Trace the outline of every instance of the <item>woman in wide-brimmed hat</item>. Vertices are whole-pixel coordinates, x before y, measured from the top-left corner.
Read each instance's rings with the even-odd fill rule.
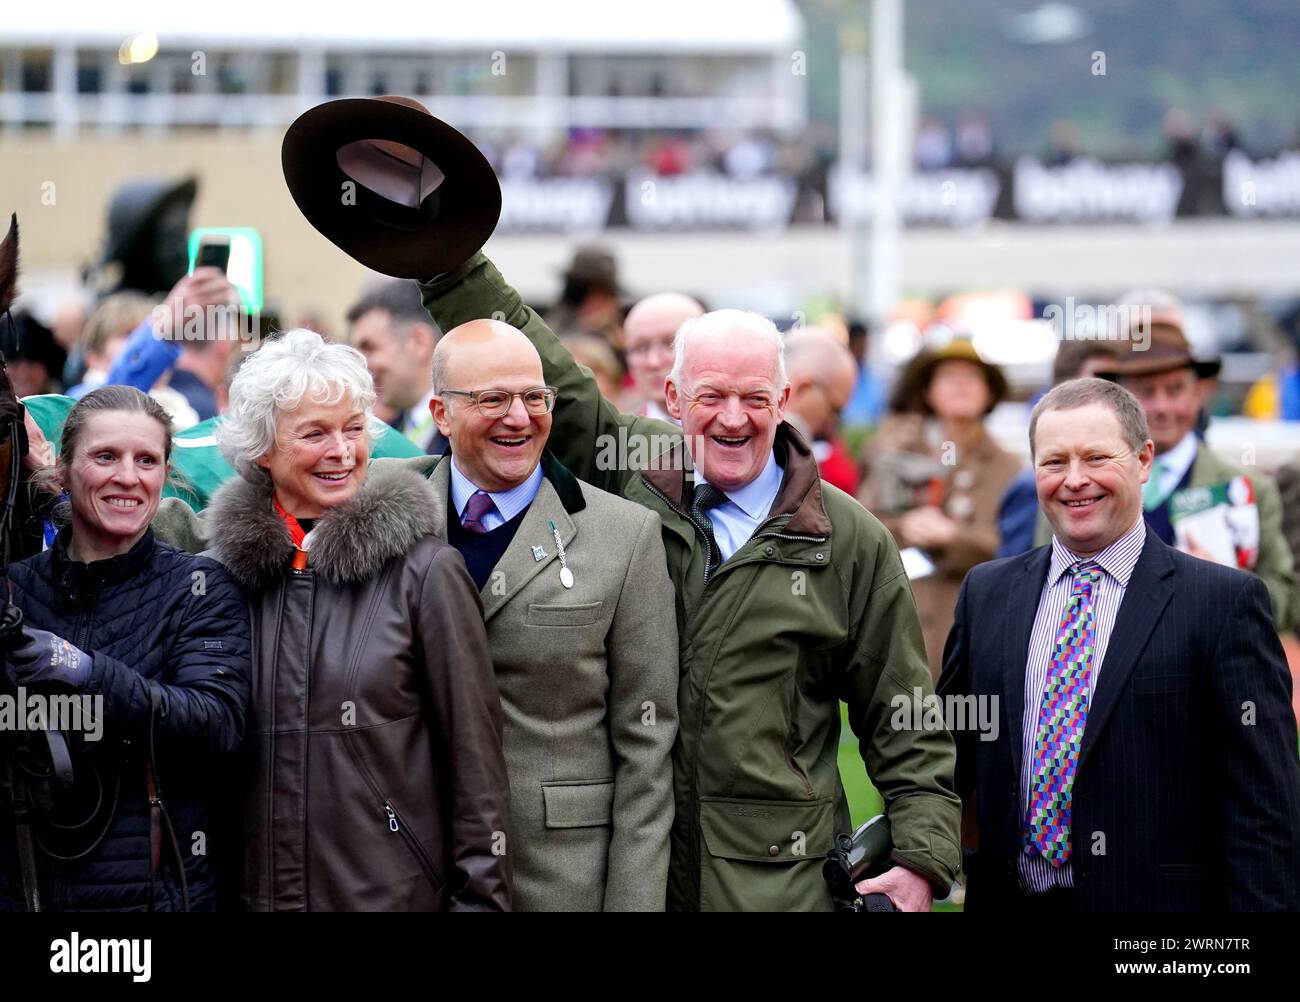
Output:
[[[869,443],[867,482],[858,498],[891,530],[901,548],[918,548],[934,566],[933,571],[912,581],[932,672],[937,680],[944,648],[962,578],[971,567],[994,556],[998,545],[997,510],[1005,488],[1019,470],[1019,461],[999,447],[984,430],[984,419],[1007,393],[1007,383],[1000,369],[980,357],[969,340],[956,339],[941,349],[921,351],[903,372],[893,399],[900,413]]]

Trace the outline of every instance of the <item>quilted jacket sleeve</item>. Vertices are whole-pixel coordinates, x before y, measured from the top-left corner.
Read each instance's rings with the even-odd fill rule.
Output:
[[[192,741],[217,754],[234,754],[242,739],[250,689],[251,649],[249,616],[243,593],[222,567],[208,558],[191,558],[182,565],[190,571],[188,578],[170,574],[171,587],[187,587],[190,594],[175,620],[177,631],[169,638],[164,634],[159,641],[170,646],[163,672],[155,678],[145,678],[131,666],[100,652],[90,651],[94,664],[86,692],[104,697],[105,718],[147,737],[152,711],[155,737]]]

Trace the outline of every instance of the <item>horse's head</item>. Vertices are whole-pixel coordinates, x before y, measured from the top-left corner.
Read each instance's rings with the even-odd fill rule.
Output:
[[[10,553],[10,532],[16,485],[21,475],[21,458],[25,450],[26,435],[23,423],[22,408],[4,371],[3,355],[0,351],[0,554],[6,563]],[[18,292],[19,250],[18,226],[15,213],[12,217],[8,233],[0,245],[0,334],[6,339],[13,323],[6,315]]]
[[[6,237],[0,243],[0,315],[7,311],[18,294],[17,280],[18,272],[19,236],[17,220],[14,214]]]

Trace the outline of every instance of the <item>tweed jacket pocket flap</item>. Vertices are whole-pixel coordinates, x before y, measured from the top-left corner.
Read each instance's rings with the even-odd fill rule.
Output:
[[[700,798],[700,819],[704,838],[711,855],[724,858],[769,863],[791,863],[825,856],[831,847],[833,835],[833,808],[830,799],[807,802],[770,801],[711,798]]]
[[[547,828],[575,828],[608,825],[612,823],[612,810],[614,794],[614,782],[609,780],[580,783],[543,783],[545,822]]]
[[[599,621],[603,604],[603,600],[590,603],[568,605],[552,604],[529,604],[527,614],[526,625],[555,627],[591,625]]]

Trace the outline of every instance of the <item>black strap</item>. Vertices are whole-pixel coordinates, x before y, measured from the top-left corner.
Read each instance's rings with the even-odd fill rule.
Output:
[[[24,898],[28,911],[37,912],[42,910],[41,906],[35,856],[35,849],[31,826],[31,805],[25,784],[19,779],[15,758],[11,755],[5,755],[4,790],[14,818],[20,873]]]
[[[54,780],[65,786],[70,786],[74,780],[74,773],[71,755],[66,736],[62,731],[48,729],[41,732],[46,741]]]
[[[20,402],[19,407],[19,417],[8,422],[4,434],[0,436],[0,441],[6,440],[10,443],[9,458],[9,468],[3,507],[0,511],[0,536],[2,540],[0,547],[0,559],[3,559],[3,566],[7,567],[14,550],[12,536],[18,492],[22,476],[22,459],[27,447],[26,427],[22,416],[23,408]]]
[[[161,694],[155,683],[147,683],[150,699],[149,743],[146,773],[150,805],[150,844],[151,858],[150,881],[150,911],[154,909],[154,879],[160,866],[162,845],[162,828],[164,824],[172,846],[173,860],[177,869],[177,878],[180,884],[183,911],[190,912],[188,885],[181,847],[163,798],[161,778],[156,768],[155,721],[160,709]]]

